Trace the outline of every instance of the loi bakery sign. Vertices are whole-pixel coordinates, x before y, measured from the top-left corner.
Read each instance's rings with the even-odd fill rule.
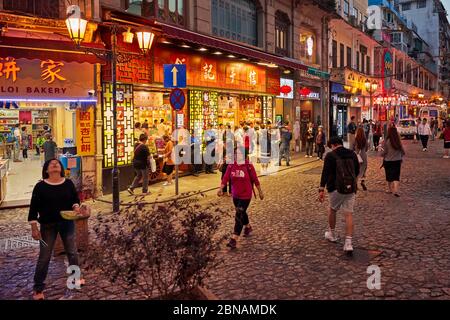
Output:
[[[94,89],[94,69],[93,65],[87,63],[83,63],[56,61],[50,59],[42,60],[15,59],[11,57],[0,57],[0,98],[6,98],[10,100],[19,99],[29,99],[33,98],[46,99],[85,99],[89,97],[88,91]]]

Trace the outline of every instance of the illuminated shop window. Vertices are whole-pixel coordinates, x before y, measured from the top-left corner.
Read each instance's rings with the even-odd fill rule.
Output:
[[[195,131],[195,133],[199,135],[204,133],[203,132],[209,124],[212,124],[215,129],[218,125],[218,93],[216,92],[193,90],[189,91],[190,113],[189,119],[190,123],[190,129]]]

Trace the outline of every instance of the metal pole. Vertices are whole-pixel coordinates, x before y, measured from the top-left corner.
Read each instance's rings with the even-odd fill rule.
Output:
[[[113,26],[112,31],[111,40],[112,44],[111,61],[112,88],[113,128],[113,158],[114,164],[112,174],[112,182],[113,204],[113,212],[118,213],[120,209],[120,201],[119,178],[119,172],[117,164],[118,162],[117,134],[117,92],[116,69],[117,62],[116,43],[117,40],[116,35],[116,30]]]
[[[175,166],[175,192],[178,197],[179,194],[179,166],[177,163]]]

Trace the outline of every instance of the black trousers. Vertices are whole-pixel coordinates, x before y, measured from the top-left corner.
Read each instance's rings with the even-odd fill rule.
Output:
[[[375,148],[378,148],[380,139],[381,137],[377,135],[374,135],[373,138],[373,143]]]
[[[420,137],[422,144],[423,148],[427,148],[429,137],[428,135],[420,135]]]
[[[251,199],[243,199],[233,198],[233,202],[236,210],[235,222],[234,233],[235,235],[240,236],[244,226],[249,224],[249,220],[247,212]]]
[[[25,147],[22,151],[23,158],[26,159],[28,158],[28,149],[26,148]]]

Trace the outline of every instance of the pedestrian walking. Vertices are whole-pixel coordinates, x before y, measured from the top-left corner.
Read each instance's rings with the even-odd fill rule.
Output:
[[[172,158],[172,152],[174,147],[170,137],[167,135],[163,135],[163,139],[165,143],[164,156],[164,164],[162,172],[166,174],[167,181],[163,184],[163,186],[167,186],[173,184],[172,179],[174,168],[175,167],[174,162]]]
[[[400,197],[399,192],[400,177],[402,160],[405,155],[405,152],[401,142],[401,140],[396,127],[391,127],[388,131],[387,137],[384,143],[382,155],[383,159],[383,166],[385,170],[386,179],[388,183],[388,189],[387,193],[391,194],[393,193],[396,197]]]
[[[419,117],[416,122],[416,130],[415,141],[414,139],[413,143],[418,143],[418,141],[420,141],[419,127],[422,121],[420,117]]]
[[[450,144],[450,119],[448,119],[445,124],[445,127],[442,132],[441,135],[443,137],[444,143],[444,154],[443,158],[447,159],[449,158]]]
[[[63,211],[73,211],[80,214],[80,201],[75,187],[72,181],[65,178],[64,168],[61,162],[56,159],[51,159],[44,163],[42,174],[42,180],[36,184],[33,190],[29,211],[28,220],[31,225],[32,236],[34,240],[40,240],[39,255],[34,275],[33,300],[44,300],[45,281],[47,276],[49,265],[57,236],[59,234],[63,243],[65,251],[67,255],[69,266],[79,266],[78,254],[75,242],[75,225],[73,220],[64,220],[60,214]],[[80,279],[78,285],[84,285],[84,279]]]
[[[326,137],[324,132],[323,131],[323,127],[321,124],[318,128],[318,132],[316,138],[315,137],[316,143],[317,159],[319,160],[323,160],[323,155],[325,151]]]
[[[36,152],[36,156],[39,156],[41,152],[41,148],[42,148],[45,141],[45,138],[39,133],[38,132],[35,146]]]
[[[435,139],[436,132],[437,128],[437,119],[432,118],[431,117],[430,122],[431,138],[433,142]]]
[[[209,149],[211,153],[210,152],[211,159],[215,157],[215,152],[216,138],[216,133],[214,129],[213,128],[212,124],[209,124],[207,129],[205,132],[205,144],[207,148],[207,152]],[[205,166],[205,170],[206,174],[213,174],[215,173],[213,169],[213,164],[206,164]]]
[[[132,183],[127,190],[132,196],[134,193],[134,189],[138,187],[141,180],[142,180],[142,192],[144,195],[149,194],[148,190],[149,178],[150,156],[150,151],[147,145],[148,138],[146,134],[141,133],[139,137],[139,142],[135,145],[134,152],[133,160],[132,162],[135,173],[135,177]]]
[[[423,118],[422,123],[419,124],[418,129],[419,136],[422,143],[423,149],[422,151],[426,152],[428,147],[428,141],[430,136],[432,135],[431,130],[426,118]]]
[[[355,142],[355,151],[357,155],[360,168],[358,178],[359,182],[360,181],[362,189],[367,192],[367,188],[365,184],[366,174],[367,169],[368,165],[368,158],[367,153],[368,149],[368,145],[367,141],[365,137],[365,134],[362,128],[358,128],[356,133]]]
[[[280,134],[281,140],[280,153],[279,162],[279,166],[281,166],[281,162],[283,158],[286,160],[286,165],[290,167],[290,143],[292,139],[293,136],[291,131],[290,131],[288,126],[288,122],[286,122],[284,126],[281,129]]]
[[[300,122],[297,120],[294,124],[293,132],[293,136],[295,141],[295,151],[296,153],[300,151],[301,147],[301,136],[300,132],[301,132]]]
[[[233,234],[227,245],[231,249],[235,249],[237,246],[237,242],[244,228],[244,237],[249,237],[252,231],[247,211],[254,193],[256,198],[254,187],[255,185],[259,193],[259,197],[262,201],[264,198],[263,192],[253,164],[249,162],[247,157],[243,163],[238,163],[237,148],[235,155],[235,159],[234,163],[229,165],[222,180],[218,193],[218,197],[224,194],[223,190],[229,181],[231,181],[233,202],[235,207],[235,222]]]
[[[382,134],[382,130],[381,123],[378,121],[376,121],[374,127],[373,138],[373,142],[374,150],[377,151],[378,151],[378,149],[380,141]]]
[[[357,177],[359,174],[359,163],[356,154],[351,150],[344,148],[342,139],[338,137],[332,137],[329,142],[332,151],[327,154],[324,161],[324,165],[321,177],[319,192],[319,201],[324,203],[324,190],[326,186],[329,196],[328,221],[328,231],[325,232],[325,239],[332,242],[337,242],[338,238],[335,231],[336,221],[336,214],[340,209],[344,212],[346,224],[346,235],[343,250],[350,255],[353,251],[352,241],[353,231],[353,218],[354,206],[357,189]]]
[[[355,122],[355,116],[352,116],[351,119],[350,123],[348,125],[347,129],[348,133],[349,149],[352,150],[354,149],[355,137],[357,126]]]
[[[19,158],[19,154],[22,142],[21,139],[22,138],[19,127],[21,125],[17,124],[16,124],[13,131],[14,142],[13,149],[13,162],[22,162]]]
[[[368,142],[368,146],[369,150],[374,150],[373,137],[375,125],[375,124],[370,118],[369,123],[369,129]]]
[[[263,175],[267,174],[268,166],[270,162],[271,154],[271,141],[270,128],[271,122],[267,120],[267,126],[263,124],[261,126],[259,140],[260,148],[260,152],[261,174],[264,174]]]
[[[55,159],[57,154],[57,144],[54,142],[52,137],[51,134],[47,133],[45,136],[46,140],[43,145],[44,157],[44,162],[46,162],[52,159]]]
[[[313,124],[311,121],[308,125],[306,132],[306,153],[305,158],[311,158],[313,155],[313,150],[315,142],[314,138],[314,129]]]
[[[29,136],[26,130],[27,129],[26,127],[22,127],[21,137],[21,141],[22,153],[23,159],[28,159],[29,140]]]

